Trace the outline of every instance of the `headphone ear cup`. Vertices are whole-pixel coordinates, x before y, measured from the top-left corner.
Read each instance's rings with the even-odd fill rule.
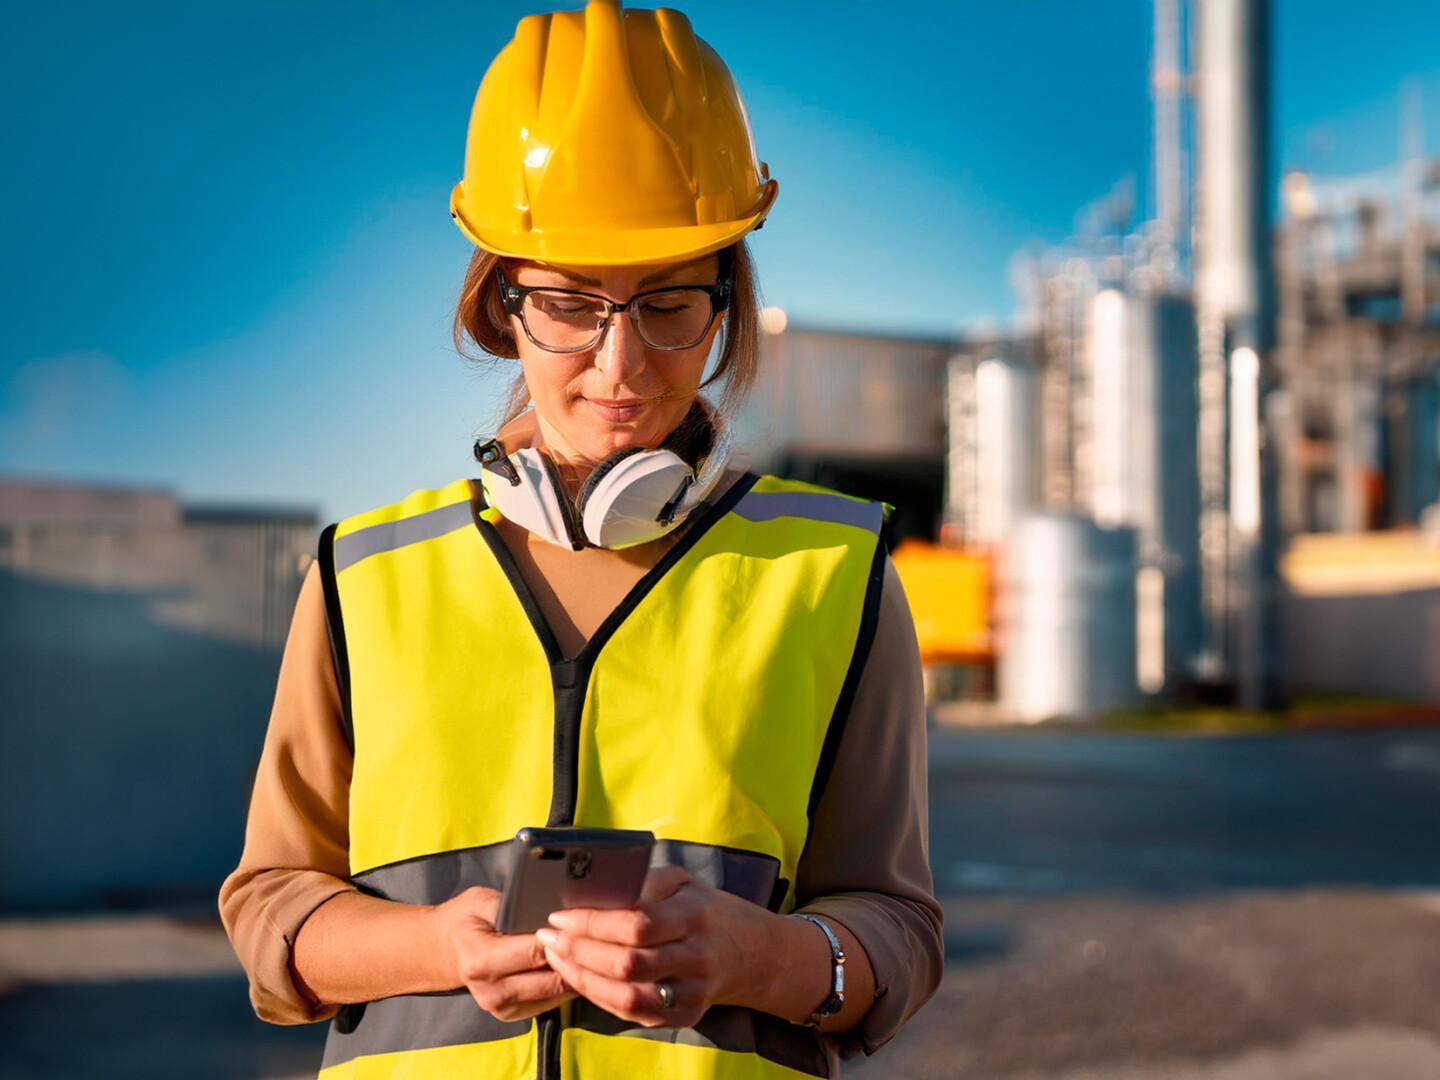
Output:
[[[587,541],[597,547],[622,548],[654,540],[668,532],[678,524],[676,517],[665,513],[668,505],[695,479],[691,467],[671,451],[662,449],[624,456],[615,461],[589,492],[580,519],[580,526]]]
[[[573,508],[577,534],[581,534],[584,511],[588,500],[600,483],[619,463],[636,454],[646,452],[646,447],[636,446],[618,450],[599,463],[591,472],[577,494]]]

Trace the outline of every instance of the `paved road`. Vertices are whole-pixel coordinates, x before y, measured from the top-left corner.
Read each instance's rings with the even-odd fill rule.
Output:
[[[1409,730],[1232,738],[1114,736],[1059,732],[932,733],[932,855],[947,910],[948,973],[940,994],[881,1056],[855,1072],[864,1077],[1000,1077],[1015,1080],[1360,1080],[1354,1062],[1365,1062],[1364,1080],[1409,1080],[1440,1075],[1440,969],[1433,961],[1440,936],[1440,902],[1408,890],[1440,888],[1440,732]],[[294,1077],[313,1069],[324,1028],[279,1029],[259,1023],[249,1011],[243,979],[204,958],[226,954],[218,929],[200,953],[192,926],[126,925],[113,945],[61,950],[30,932],[0,938],[0,1077],[11,1080],[69,1077]]]
[[[938,994],[878,1056],[853,1070],[857,1080],[928,1080],[939,1077],[992,1080],[1435,1080],[1440,1067],[1440,894],[1352,889],[1291,889],[1176,896],[1101,894],[954,897],[946,902],[947,972]]]
[[[1440,886],[1440,731],[1426,729],[1219,738],[1084,734],[1060,732],[931,732],[932,858],[939,890],[950,893],[1083,891],[1129,889],[1171,894],[1196,890],[1344,885],[1410,888]]]

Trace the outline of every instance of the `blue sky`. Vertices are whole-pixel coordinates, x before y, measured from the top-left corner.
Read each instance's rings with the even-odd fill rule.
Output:
[[[503,373],[483,373],[454,355],[448,326],[469,247],[448,219],[447,196],[461,168],[467,112],[485,66],[532,4],[154,3],[139,5],[28,4],[10,15],[0,54],[7,219],[0,328],[0,473],[161,485],[193,498],[311,503],[333,518],[469,473],[468,445],[492,420]],[[1013,313],[1007,267],[1018,248],[1065,239],[1080,209],[1128,175],[1148,201],[1150,4],[1145,0],[973,0],[928,4],[696,2],[683,7],[733,69],[746,97],[761,153],[780,182],[779,204],[754,244],[766,298],[808,323],[943,334]],[[1397,159],[1400,85],[1414,78],[1425,106],[1427,149],[1440,154],[1440,5],[1415,1],[1278,0],[1275,17],[1276,161],[1340,175],[1383,169]]]

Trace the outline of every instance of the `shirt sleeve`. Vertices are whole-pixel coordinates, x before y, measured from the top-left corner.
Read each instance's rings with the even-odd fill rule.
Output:
[[[855,1028],[828,1038],[842,1057],[874,1052],[887,1042],[938,988],[943,969],[942,911],[936,899],[928,856],[928,817],[926,715],[920,657],[911,614],[896,569],[887,557],[874,639],[857,684],[828,782],[818,803],[806,848],[797,868],[797,909],[831,918],[849,930],[862,945],[875,975],[875,1003]]]
[[[254,785],[241,860],[219,890],[219,907],[222,922],[249,981],[251,1002],[260,1019],[277,1024],[298,1024],[329,1019],[340,1006],[317,1004],[297,986],[290,963],[291,948],[303,923],[323,902],[344,891],[355,891],[348,871],[348,795],[353,758],[343,733],[341,705],[328,638],[318,564],[312,562],[298,597],[280,668],[275,698]]]

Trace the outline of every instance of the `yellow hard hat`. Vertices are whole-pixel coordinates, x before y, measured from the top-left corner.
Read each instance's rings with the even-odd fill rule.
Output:
[[[471,242],[498,254],[560,264],[616,265],[685,259],[725,247],[760,225],[774,202],[778,186],[756,154],[748,119],[735,81],[719,56],[694,33],[686,16],[670,9],[623,12],[617,0],[590,0],[584,11],[532,15],[520,20],[513,39],[492,62],[479,88],[470,120],[463,180],[452,190],[451,215]]]

